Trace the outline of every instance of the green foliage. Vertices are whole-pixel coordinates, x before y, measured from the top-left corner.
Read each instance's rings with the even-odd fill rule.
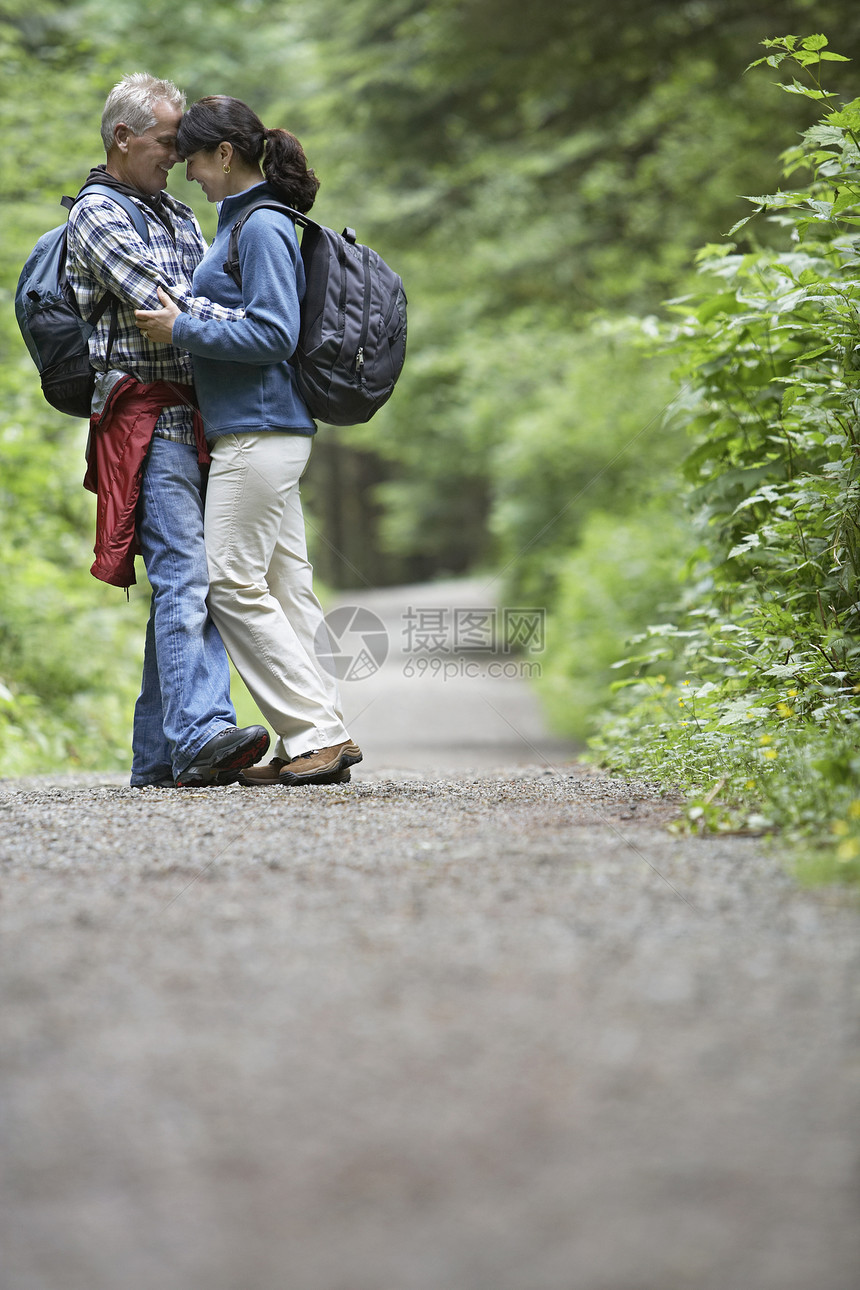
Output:
[[[585,520],[579,541],[557,560],[557,584],[547,625],[547,652],[538,688],[550,721],[561,732],[581,739],[594,732],[596,720],[605,717],[606,696],[616,676],[613,666],[632,635],[645,629],[655,612],[668,611],[674,606],[684,553],[691,541],[684,516],[676,515],[668,498],[656,498],[619,516],[604,510],[592,511]]]
[[[127,605],[116,590],[94,582],[89,573],[95,514],[90,495],[82,491],[84,436],[78,423],[48,411],[32,388],[9,397],[0,424],[0,576],[4,592],[0,606],[0,775],[93,765],[104,768],[128,763],[129,709],[134,699],[145,616],[140,596]]]
[[[586,333],[555,336],[552,343],[542,336],[532,342],[531,383],[507,411],[502,401],[509,386],[501,385],[493,409],[493,423],[504,425],[504,437],[492,456],[493,502],[490,521],[509,596],[560,607],[565,599],[558,586],[560,571],[577,549],[590,516],[606,514],[611,524],[656,497],[671,505],[669,480],[677,469],[682,443],[677,433],[662,426],[662,414],[671,394],[668,364],[648,354],[645,347],[653,336],[653,320],[597,318]],[[623,568],[618,573],[619,586],[627,578]]]
[[[672,343],[683,388],[672,412],[695,438],[684,468],[701,552],[691,571],[680,616],[641,635],[618,690],[621,715],[607,724],[597,745],[614,765],[656,770],[700,794],[690,817],[712,827],[777,826],[812,837],[830,825],[840,839],[837,854],[843,877],[860,877],[860,829],[855,801],[860,758],[860,486],[860,284],[856,230],[860,222],[860,99],[826,113],[785,158],[793,174],[806,170],[806,185],[750,200],[789,239],[785,250],[762,246],[743,254],[732,244],[706,248],[700,258],[702,290],[674,307],[680,316]],[[811,74],[808,85],[795,78],[785,89],[824,100],[817,72],[827,53],[824,37],[766,41],[777,52],[761,62],[790,61]]]

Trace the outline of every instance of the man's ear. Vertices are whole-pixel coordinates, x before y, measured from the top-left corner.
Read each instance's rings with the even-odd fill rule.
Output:
[[[123,151],[127,151],[128,145],[128,139],[132,132],[124,123],[120,123],[115,127],[114,134],[114,143]]]

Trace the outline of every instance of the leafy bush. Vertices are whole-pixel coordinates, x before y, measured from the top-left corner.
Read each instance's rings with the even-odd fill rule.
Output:
[[[25,388],[10,392],[0,417],[0,578],[4,590],[0,608],[0,776],[86,767],[110,768],[127,764],[132,705],[138,688],[146,593],[138,587],[129,605],[117,590],[95,582],[89,574],[94,530],[94,498],[82,489],[86,427],[47,408],[29,372]],[[17,370],[10,362],[6,380]]]
[[[671,412],[696,438],[684,466],[701,552],[691,569],[683,600],[670,625],[652,626],[636,640],[637,653],[623,663],[629,674],[618,684],[618,712],[605,726],[595,745],[610,765],[652,769],[699,794],[688,813],[701,827],[777,827],[814,839],[828,829],[839,875],[860,879],[860,600],[857,589],[860,560],[860,285],[856,230],[860,223],[860,99],[828,110],[783,157],[787,178],[807,172],[807,184],[750,200],[778,229],[783,250],[759,244],[749,216],[729,234],[745,233],[748,251],[733,243],[705,248],[699,259],[704,282],[698,296],[674,304],[680,319],[671,338],[682,389]],[[822,103],[830,100],[819,79],[822,62],[840,58],[827,50],[824,36],[764,41],[770,52],[761,62],[774,66],[789,60],[807,80],[794,79],[783,88]]]
[[[606,695],[614,678],[613,665],[632,634],[643,630],[656,609],[674,606],[684,553],[691,537],[683,516],[676,516],[665,498],[630,510],[622,518],[604,511],[591,512],[585,521],[580,542],[557,565],[557,586],[547,624],[547,650],[538,689],[550,722],[560,731],[580,739],[594,733],[595,720],[605,707]]]

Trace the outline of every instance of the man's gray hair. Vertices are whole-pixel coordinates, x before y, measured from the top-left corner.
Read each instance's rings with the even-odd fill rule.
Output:
[[[107,153],[115,144],[114,132],[118,124],[124,123],[137,137],[157,122],[154,107],[159,101],[167,100],[180,111],[184,111],[186,101],[185,96],[171,81],[156,78],[147,73],[139,72],[126,75],[111,91],[106,101],[102,116],[100,133]]]

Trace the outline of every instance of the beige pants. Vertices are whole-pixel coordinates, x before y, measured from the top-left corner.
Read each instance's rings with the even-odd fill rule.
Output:
[[[278,736],[271,753],[286,760],[310,749],[333,746],[349,738],[343,722],[336,678],[318,664],[314,642],[319,632],[325,633],[323,612],[312,587],[312,567],[308,561],[299,482],[311,452],[312,438],[278,431],[218,436],[211,445],[212,459],[205,505],[205,537],[210,579],[209,608],[230,657],[264,717]]]

